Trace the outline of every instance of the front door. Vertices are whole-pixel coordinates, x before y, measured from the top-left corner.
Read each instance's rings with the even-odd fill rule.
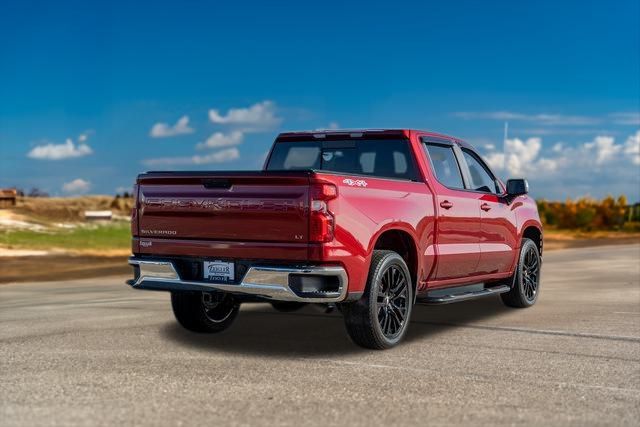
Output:
[[[476,192],[481,218],[480,251],[480,259],[477,269],[478,274],[504,273],[510,271],[517,254],[517,234],[514,204],[508,204],[502,195],[503,191],[502,187],[489,168],[475,152],[466,148],[462,148],[464,162],[463,171],[467,170],[470,189]]]

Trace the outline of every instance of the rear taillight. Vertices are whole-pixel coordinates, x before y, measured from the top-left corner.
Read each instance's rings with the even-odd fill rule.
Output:
[[[138,236],[138,186],[136,183],[133,188],[133,206],[131,210],[131,230],[132,236]]]
[[[327,202],[337,197],[337,186],[327,183],[322,183],[313,186],[311,190],[310,211],[310,225],[309,240],[313,242],[328,242],[332,241],[334,237],[335,219],[332,213],[329,211]]]

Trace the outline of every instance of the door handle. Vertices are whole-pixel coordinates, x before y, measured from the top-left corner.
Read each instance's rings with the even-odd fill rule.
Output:
[[[480,207],[483,211],[487,211],[491,210],[491,206],[489,204],[485,203],[483,203]]]
[[[453,207],[453,204],[447,200],[440,202],[440,206],[445,209],[449,209]]]

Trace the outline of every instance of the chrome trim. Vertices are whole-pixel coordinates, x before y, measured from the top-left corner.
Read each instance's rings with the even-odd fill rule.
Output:
[[[239,284],[215,283],[210,282],[182,280],[171,261],[161,261],[130,258],[128,264],[140,267],[140,276],[134,281],[130,281],[131,286],[138,289],[169,290],[187,290],[206,291],[217,290],[226,292],[253,295],[275,300],[284,301],[312,302],[317,303],[339,302],[347,299],[348,277],[343,267],[337,266],[280,267],[254,266],[249,268]],[[337,292],[326,293],[319,297],[303,297],[296,294],[288,285],[290,274],[336,276],[339,280],[339,287]]]
[[[168,261],[142,261],[131,258],[129,260],[129,264],[139,266],[140,272],[138,282],[140,282],[146,278],[162,279],[175,280],[179,280],[179,276],[172,263]]]

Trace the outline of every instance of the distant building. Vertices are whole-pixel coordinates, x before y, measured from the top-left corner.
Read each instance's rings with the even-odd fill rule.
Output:
[[[16,206],[17,198],[17,189],[0,189],[0,208],[6,208]]]
[[[112,211],[108,210],[105,210],[101,211],[86,211],[84,212],[84,216],[85,220],[90,221],[110,221],[112,218]]]

